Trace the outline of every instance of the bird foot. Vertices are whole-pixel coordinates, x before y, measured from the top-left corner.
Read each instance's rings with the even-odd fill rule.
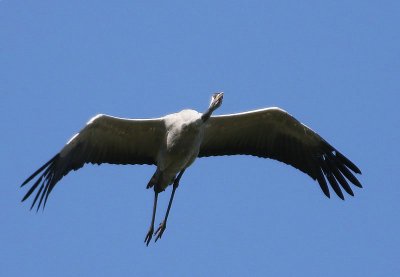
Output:
[[[148,246],[151,240],[153,235],[154,228],[155,227],[151,226],[146,236],[144,241],[146,244],[146,246]]]
[[[160,240],[162,236],[164,231],[165,231],[166,227],[166,222],[164,221],[162,221],[157,229],[154,233],[154,236],[156,236],[155,243],[159,238]]]

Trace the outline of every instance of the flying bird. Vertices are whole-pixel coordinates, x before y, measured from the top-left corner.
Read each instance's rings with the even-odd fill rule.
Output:
[[[156,170],[146,187],[154,189],[153,209],[150,226],[145,238],[147,246],[154,235],[156,241],[161,238],[166,228],[168,217],[175,193],[181,178],[187,168],[199,157],[231,155],[249,155],[277,160],[297,168],[317,181],[324,194],[330,198],[328,183],[339,198],[344,199],[342,189],[352,196],[354,195],[349,182],[361,188],[361,184],[353,174],[362,172],[357,166],[315,132],[282,109],[274,107],[233,114],[212,116],[213,112],[222,105],[223,92],[212,94],[209,108],[203,113],[188,109],[159,118],[147,119],[129,119],[100,114],[92,118],[80,132],[72,137],[58,153],[23,182],[21,188],[32,181],[33,184],[22,199],[24,201],[36,191],[31,207],[44,208],[50,194],[58,182],[71,171],[81,169],[86,163],[99,164],[105,163],[114,164],[141,164],[156,165]],[[166,212],[163,220],[154,232],[154,224],[159,193],[165,190],[171,184],[172,191]]]

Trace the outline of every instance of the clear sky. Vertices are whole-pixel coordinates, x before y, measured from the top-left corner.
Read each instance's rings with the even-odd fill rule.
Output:
[[[2,125],[0,167],[1,176],[0,197],[0,276],[328,276],[400,276],[399,167],[400,114],[398,109],[400,85],[400,1],[394,1],[35,1],[1,0],[0,5],[0,113]],[[316,182],[301,172],[279,162],[243,156],[198,159],[186,172],[181,181],[164,235],[161,240],[146,247],[143,242],[150,222],[153,192],[144,188],[156,167],[149,166],[88,166],[65,177],[52,192],[44,212],[29,212],[29,203],[19,203],[26,190],[18,188],[23,180],[61,149],[68,139],[82,127],[89,118],[99,113],[136,118],[158,117],[187,108],[204,111],[208,105],[210,96],[214,91],[225,91],[224,102],[217,114],[231,113],[271,106],[281,107],[315,130],[361,168],[363,189],[354,188],[355,197],[326,199]],[[161,194],[156,225],[161,221],[170,193],[170,189]]]

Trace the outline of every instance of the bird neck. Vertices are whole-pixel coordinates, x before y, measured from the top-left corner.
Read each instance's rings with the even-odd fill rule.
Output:
[[[214,110],[215,109],[212,109],[211,105],[207,110],[207,111],[202,114],[201,118],[203,122],[205,122],[209,119],[211,115]]]

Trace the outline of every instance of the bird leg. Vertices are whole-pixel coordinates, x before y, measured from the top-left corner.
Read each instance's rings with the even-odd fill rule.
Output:
[[[156,190],[153,191],[155,191],[154,202],[152,216],[152,218],[149,230],[145,238],[145,242],[147,246],[150,242],[153,234],[154,228],[154,224],[156,212],[157,205],[158,193],[160,193]]]
[[[162,237],[163,233],[165,230],[168,217],[174,196],[176,190],[179,185],[179,182],[185,170],[184,168],[178,175],[175,179],[173,183],[172,193],[171,194],[167,210],[165,216],[164,220],[160,223],[158,228],[157,229],[154,233],[154,236],[156,236],[155,242]]]

